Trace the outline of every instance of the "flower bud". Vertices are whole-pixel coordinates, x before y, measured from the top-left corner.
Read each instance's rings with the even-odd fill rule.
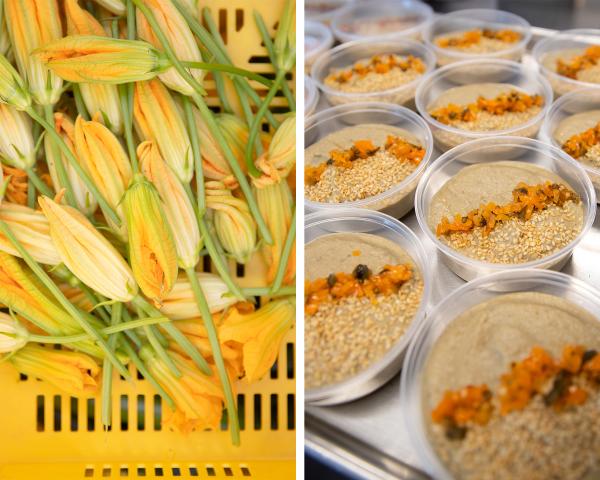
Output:
[[[0,1],[0,55],[7,56],[11,50],[10,39],[8,35],[8,31],[7,29],[3,1]]]
[[[257,227],[246,201],[233,196],[231,192],[222,182],[212,181],[205,183],[206,191],[206,206],[214,211],[214,225],[219,240],[226,252],[230,254],[238,263],[246,263],[256,248],[257,234],[256,236]]]
[[[65,156],[58,150],[53,147],[51,136],[46,135],[44,138],[44,144],[46,155],[46,159],[52,182],[57,192],[63,187],[60,182],[57,167],[57,162],[61,160],[70,182],[77,207],[81,211],[88,216],[97,210],[97,201],[86,186]],[[58,112],[54,114],[55,128],[57,132],[73,153],[75,153],[75,130],[72,120],[65,114]],[[55,157],[60,154],[59,158]]]
[[[136,83],[134,99],[134,116],[135,126],[140,138],[144,140],[150,140],[156,142],[162,156],[169,166],[183,183],[189,183],[193,175],[194,167],[190,139],[180,111],[168,90],[158,79],[153,81]]]
[[[5,353],[17,351],[26,345],[28,341],[28,330],[14,318],[7,314],[0,311],[0,353]]]
[[[6,21],[18,69],[26,80],[30,91],[36,102],[42,105],[52,105],[58,101],[62,92],[62,79],[54,73],[48,70],[41,60],[32,54],[34,50],[62,37],[62,28],[58,6],[56,0],[31,0],[25,4],[19,0],[5,0]]]
[[[135,278],[143,293],[158,304],[171,291],[177,276],[177,254],[171,231],[166,219],[157,190],[150,182],[141,175],[136,175],[131,186],[126,191],[123,202],[128,228],[129,250],[130,261]]]
[[[161,198],[163,208],[175,242],[179,266],[183,268],[192,268],[199,262],[199,253],[202,247],[202,242],[193,206],[180,181],[161,156],[155,143],[147,140],[138,146],[138,155],[142,171],[146,177],[154,184]]]
[[[151,79],[170,64],[163,55],[148,43],[141,41],[116,39],[92,35],[76,35],[65,37],[35,50],[33,56],[39,59],[49,68],[62,78],[75,83],[97,83],[118,84],[142,81]]]
[[[27,170],[35,164],[35,147],[32,135],[32,126],[30,117],[26,114],[7,104],[0,104],[0,155],[7,164],[20,169]]]
[[[280,20],[274,43],[274,49],[277,69],[287,72],[292,70],[295,64],[296,52],[296,33],[295,31],[296,15],[295,0],[286,0],[283,14]]]
[[[6,103],[13,106],[19,110],[24,110],[31,105],[31,98],[28,90],[19,74],[10,63],[3,55],[0,55],[0,103]]]
[[[202,62],[202,57],[194,36],[182,15],[171,1],[157,0],[144,0],[144,4],[151,11],[167,38],[177,58],[181,61],[191,61]],[[158,76],[166,86],[184,95],[191,95],[195,91],[186,80],[177,72],[175,68],[172,67]],[[138,9],[136,17],[138,34],[140,38],[150,43],[159,50],[164,49],[143,14]],[[205,72],[198,69],[188,69],[188,72],[201,84]]]
[[[51,237],[64,263],[75,276],[88,286],[108,298],[122,302],[129,302],[137,293],[137,286],[131,270],[123,258],[109,241],[99,233],[84,215],[72,207],[61,205],[46,197],[39,197],[39,203],[43,212],[49,221]]]

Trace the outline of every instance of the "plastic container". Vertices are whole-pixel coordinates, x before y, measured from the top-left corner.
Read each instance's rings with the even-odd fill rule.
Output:
[[[408,38],[420,41],[422,31],[433,16],[433,11],[431,7],[417,0],[379,0],[375,2],[364,0],[362,1],[354,2],[336,12],[333,18],[331,25],[334,35],[341,42],[347,42],[362,39],[385,38],[389,39]]]
[[[306,20],[322,22],[328,26],[336,13],[354,1],[351,0],[305,0],[305,18]]]
[[[418,222],[421,228],[435,245],[443,260],[454,273],[466,280],[500,271],[514,271],[528,268],[551,269],[560,270],[571,256],[573,250],[592,226],[596,212],[596,197],[592,183],[581,165],[560,149],[537,140],[520,137],[503,136],[475,140],[457,147],[444,154],[432,163],[420,180],[415,197],[415,209]],[[429,205],[434,195],[447,181],[465,167],[475,163],[489,163],[499,161],[516,161],[538,166],[553,172],[566,181],[581,198],[583,209],[583,228],[577,237],[563,248],[541,259],[519,264],[504,264],[483,262],[467,256],[453,249],[439,240],[434,232],[428,227]]]
[[[305,390],[305,402],[315,405],[331,405],[351,401],[371,393],[391,379],[401,368],[405,352],[410,341],[424,320],[431,293],[429,265],[425,251],[416,235],[406,226],[397,220],[385,214],[359,209],[344,209],[333,211],[324,211],[307,215],[305,219],[305,244],[327,234],[344,232],[357,233],[367,233],[385,238],[399,245],[410,256],[422,275],[424,286],[421,304],[411,324],[406,332],[383,357],[355,376],[336,384]]]
[[[305,71],[308,73],[315,59],[324,52],[331,48],[334,42],[333,34],[328,26],[322,23],[308,20],[305,23],[304,29],[305,33],[304,47],[305,51]]]
[[[579,49],[583,50],[592,45],[600,45],[600,30],[596,29],[574,29],[561,32],[540,41],[536,44],[532,51],[532,55],[538,66],[540,71],[549,81],[557,97],[573,91],[585,88],[600,88],[600,83],[594,83],[581,81],[569,78],[558,74],[552,66],[553,62],[559,57],[561,51],[572,49]]]
[[[413,101],[418,84],[423,81],[424,76],[419,76],[413,81],[387,90],[359,93],[346,93],[327,86],[323,80],[334,71],[350,67],[358,61],[369,59],[375,55],[384,54],[395,54],[401,56],[412,55],[421,59],[425,64],[426,68],[425,75],[435,68],[435,56],[428,48],[421,44],[407,39],[389,40],[379,40],[361,40],[347,43],[336,47],[331,50],[320,55],[314,63],[311,70],[311,76],[325,96],[330,104],[335,105],[358,102],[384,102],[402,105]]]
[[[600,89],[586,89],[571,92],[561,97],[553,104],[546,117],[540,133],[540,138],[545,141],[561,149],[561,145],[554,139],[554,133],[559,124],[568,117],[576,114],[594,110],[600,110]],[[600,191],[600,168],[596,168],[590,165],[579,162],[588,174],[594,186],[596,193],[596,200],[599,201]]]
[[[295,331],[290,329],[283,341],[276,366],[258,383],[239,381],[234,384],[242,426],[240,447],[233,447],[225,424],[221,429],[183,434],[160,427],[167,408],[158,400],[155,390],[130,366],[132,381],[122,380],[115,372],[112,397],[113,425],[109,432],[102,428],[100,395],[83,398],[73,398],[44,382],[20,376],[8,362],[0,363],[0,422],[3,438],[0,456],[0,479],[7,480],[156,479],[286,479],[294,477],[296,469],[296,424]],[[283,10],[284,0],[265,2],[255,0],[211,0],[210,6],[213,12],[222,12],[221,21],[227,28],[227,48],[234,64],[262,73],[274,72],[253,19],[253,10],[260,12],[271,33]],[[258,252],[240,273],[233,261],[229,262],[232,277],[243,287],[262,285],[267,268]],[[206,100],[211,106],[218,103],[213,79],[207,79],[204,86],[209,93]],[[272,107],[279,112],[288,108],[284,96],[275,98]],[[253,55],[260,59],[259,63],[247,63]],[[243,12],[242,21],[236,24],[237,12]]]
[[[353,202],[335,203],[324,203],[311,201],[305,198],[305,209],[307,213],[323,210],[327,210],[332,213],[352,207],[373,210],[378,210],[400,219],[413,208],[415,190],[419,179],[429,164],[433,150],[433,142],[431,134],[425,122],[415,113],[406,108],[394,105],[379,103],[361,103],[334,107],[319,112],[307,119],[307,126],[305,130],[305,149],[330,134],[352,125],[367,124],[382,124],[395,126],[406,130],[418,139],[426,152],[424,157],[414,172],[392,188],[377,195]]]
[[[305,117],[311,116],[314,112],[318,103],[319,99],[319,93],[317,88],[315,84],[309,76],[305,75],[304,82],[304,91],[305,113]]]
[[[425,29],[423,35],[424,43],[436,54],[438,65],[442,66],[455,62],[465,60],[487,58],[496,58],[509,60],[520,61],[531,38],[531,26],[526,20],[519,16],[505,11],[490,9],[464,9],[436,17]],[[438,36],[447,34],[476,29],[490,29],[495,30],[508,29],[521,33],[521,40],[510,45],[505,50],[487,53],[471,53],[454,49],[440,47],[434,42]]]
[[[568,275],[557,272],[529,269],[517,271],[496,273],[473,281],[458,288],[432,309],[427,318],[416,333],[408,349],[401,377],[400,398],[405,424],[412,444],[419,457],[419,463],[433,479],[451,479],[452,477],[442,464],[429,441],[426,432],[425,415],[430,414],[423,411],[422,386],[423,372],[428,356],[437,340],[448,326],[462,313],[473,306],[507,293],[532,291],[556,296],[571,302],[596,315],[600,312],[600,292],[584,282]]]
[[[440,150],[444,151],[468,141],[495,135],[514,135],[526,137],[535,137],[552,103],[552,90],[547,80],[538,73],[517,62],[497,59],[480,59],[458,62],[445,66],[431,73],[419,82],[415,98],[416,108],[430,126],[437,146]],[[508,129],[492,131],[468,131],[444,124],[434,119],[428,112],[429,107],[442,93],[451,88],[466,85],[480,83],[507,83],[531,95],[537,94],[542,96],[544,105],[538,114],[526,122]]]

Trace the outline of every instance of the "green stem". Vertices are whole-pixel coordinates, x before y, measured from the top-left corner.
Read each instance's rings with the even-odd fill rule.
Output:
[[[28,179],[27,201],[28,208],[34,209],[35,207],[37,195],[36,197],[36,189],[34,183],[34,182],[29,176]]]
[[[255,177],[259,177],[261,173],[254,164],[252,156],[252,149],[251,147],[254,143],[258,135],[262,120],[280,86],[285,79],[285,72],[281,71],[278,71],[275,81],[267,94],[258,111],[250,128],[249,136],[245,153],[247,167],[250,174]]]
[[[225,402],[228,414],[231,432],[232,442],[236,446],[240,444],[240,438],[239,423],[236,404],[231,385],[222,354],[217,332],[203,291],[193,268],[187,268],[186,272],[194,293],[198,307],[201,313],[208,336],[212,351],[214,360],[225,395]]]
[[[296,295],[296,286],[283,286],[275,292],[271,292],[271,287],[256,287],[242,288],[242,292],[247,296],[268,296],[272,297],[287,296]]]
[[[75,103],[78,114],[82,116],[86,121],[91,119],[84,102],[79,84],[75,83],[72,86]]]
[[[161,316],[163,317],[151,317],[141,318],[120,324],[99,329],[99,333],[103,335],[110,335],[121,332],[124,332],[146,326],[160,324],[172,321],[167,317]],[[28,340],[36,343],[59,344],[74,343],[90,339],[90,335],[84,333],[82,334],[63,336],[49,336],[30,334],[29,333]]]
[[[116,356],[113,350],[110,349],[107,342],[89,323],[76,307],[68,300],[60,289],[34,259],[30,255],[14,235],[9,227],[5,222],[0,220],[0,229],[15,248],[26,263],[38,278],[47,288],[66,311],[78,322],[80,326],[98,345],[117,368],[120,374],[124,377],[128,379],[130,378],[129,372]]]
[[[263,18],[258,11],[254,11],[254,16],[256,24],[272,64],[276,69],[277,61],[274,46]],[[290,89],[288,84],[284,81],[282,85],[282,90],[286,98],[290,111],[295,111],[295,99]]]
[[[251,79],[256,81],[268,87],[272,86],[273,82],[260,74],[230,65],[190,61],[179,61],[185,67],[213,72],[223,72]]]
[[[128,83],[120,88],[120,97],[124,119],[124,130],[128,151],[132,164],[132,169],[134,174],[139,172],[139,167],[136,149],[133,137],[133,121],[134,83]],[[131,0],[126,0],[127,26],[127,38],[134,41],[136,37],[136,29],[135,6]]]
[[[234,113],[234,110],[229,99],[225,86],[224,74],[217,72],[212,72],[218,97],[220,101],[221,105],[221,111],[225,113],[232,114]]]
[[[203,167],[201,155],[199,137],[191,103],[187,97],[182,96],[183,105],[185,117],[191,144],[194,163],[196,184],[197,200],[197,211],[199,218],[203,217],[206,210],[205,187],[204,182]],[[194,198],[191,192],[189,184],[184,185],[193,205]]]
[[[50,187],[39,177],[33,168],[30,168],[26,170],[29,180],[41,194],[49,197],[53,197],[54,193]],[[34,199],[35,201],[35,196]]]
[[[112,376],[113,372],[112,365],[109,360],[105,358],[103,364],[102,397],[102,410],[101,414],[102,424],[107,428],[111,426],[112,420]],[[111,325],[115,326],[121,322],[122,303],[118,303],[113,306],[111,314]],[[110,348],[115,349],[117,344],[118,336],[113,334],[108,340],[108,344]]]
[[[71,183],[64,165],[62,157],[59,150],[60,144],[63,140],[56,131],[55,127],[53,107],[52,105],[44,105],[44,111],[45,119],[51,131],[52,140],[50,138],[50,148],[55,161],[55,166],[58,178],[59,185],[55,186],[57,194],[61,187],[66,189],[66,198],[67,202],[70,206],[77,207],[76,201]],[[70,151],[70,149],[65,145],[66,149]],[[55,139],[60,137],[60,141]],[[34,112],[33,108],[30,109]]]
[[[283,280],[289,257],[291,252],[295,237],[296,229],[296,210],[294,206],[294,211],[286,240],[280,258],[278,267],[271,290],[271,293],[277,292],[281,287]]]
[[[32,119],[41,124],[48,133],[56,142],[63,154],[67,159],[72,167],[88,189],[97,200],[102,210],[117,226],[121,226],[121,221],[119,217],[99,191],[96,186],[81,166],[77,159],[63,140],[51,124],[42,117],[31,107],[24,111],[30,115]],[[69,191],[67,188],[67,195]]]
[[[144,330],[149,341],[152,347],[158,356],[165,364],[172,373],[174,375],[179,378],[183,375],[160,342],[151,328],[146,326]]]

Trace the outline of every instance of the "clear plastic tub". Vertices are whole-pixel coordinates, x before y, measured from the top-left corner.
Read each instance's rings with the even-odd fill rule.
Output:
[[[337,12],[354,1],[351,0],[305,0],[305,20],[318,21],[328,25],[331,21]]]
[[[433,72],[419,82],[415,98],[416,108],[430,126],[437,146],[440,150],[444,151],[468,141],[495,135],[514,135],[526,137],[535,137],[552,103],[553,97],[551,88],[547,80],[538,73],[533,71],[522,64],[508,60],[494,59],[480,59],[452,63]],[[428,112],[430,105],[437,100],[439,96],[450,88],[479,83],[508,83],[530,95],[538,94],[542,96],[544,105],[539,113],[526,122],[504,130],[486,131],[468,131],[444,124],[434,119]]]
[[[433,11],[431,7],[417,0],[379,0],[375,2],[365,0],[354,2],[336,12],[333,18],[331,25],[335,37],[341,42],[347,42],[361,39],[384,38],[392,39],[403,38],[409,38],[419,40],[424,29],[433,16]]]
[[[554,137],[554,133],[561,122],[567,118],[573,115],[596,110],[600,111],[600,89],[586,89],[571,92],[559,98],[552,106],[547,115],[539,135],[541,139],[556,146],[557,148],[561,148],[561,146]],[[600,193],[600,169],[584,163],[579,162],[587,172],[595,188],[596,194],[596,200],[599,201]]]
[[[400,395],[400,402],[403,407],[403,417],[413,446],[419,457],[419,463],[433,478],[446,480],[452,478],[436,454],[428,439],[426,432],[425,416],[430,413],[423,411],[424,402],[422,395],[423,372],[428,356],[437,340],[452,321],[465,311],[478,304],[507,293],[532,291],[556,296],[571,302],[596,315],[600,312],[600,292],[584,282],[568,275],[557,272],[529,269],[517,271],[496,273],[473,281],[458,288],[432,309],[414,337],[407,351],[401,378]]]
[[[329,27],[322,23],[314,21],[307,20],[304,27],[305,35],[304,45],[305,53],[305,70],[308,74],[316,58],[324,52],[331,48],[334,42],[333,35]]]
[[[415,209],[418,222],[421,228],[436,247],[442,259],[452,271],[462,278],[468,280],[499,271],[514,271],[528,268],[551,269],[560,270],[569,259],[573,250],[592,226],[596,212],[596,197],[592,183],[582,166],[560,149],[540,141],[522,137],[502,136],[475,140],[457,147],[447,152],[434,161],[422,177],[418,185],[415,197]],[[491,263],[480,261],[462,254],[440,241],[428,225],[429,210],[430,202],[437,191],[452,177],[465,167],[475,163],[489,163],[498,161],[518,161],[542,167],[560,176],[580,196],[583,208],[583,228],[577,237],[563,248],[543,258],[525,263],[513,264]]]
[[[600,88],[600,83],[594,83],[576,80],[558,74],[553,67],[553,63],[560,55],[561,51],[576,49],[584,49],[592,45],[600,45],[600,30],[596,29],[574,29],[561,32],[540,41],[536,44],[532,51],[532,55],[536,62],[541,73],[547,78],[551,85],[556,96],[560,96],[569,92],[585,88]]]
[[[369,394],[387,382],[400,370],[407,346],[424,319],[430,298],[431,288],[429,265],[425,251],[416,235],[406,226],[397,220],[385,214],[359,209],[344,209],[333,211],[324,211],[307,215],[305,219],[305,244],[327,234],[344,232],[359,233],[367,233],[385,238],[399,245],[410,256],[422,275],[424,286],[421,304],[410,326],[406,332],[383,357],[355,376],[336,384],[313,389],[307,389],[305,393],[305,402],[317,405],[331,405],[350,401]]]
[[[435,56],[428,48],[421,44],[410,40],[400,39],[396,40],[360,40],[340,45],[319,56],[313,64],[311,71],[311,76],[326,97],[330,104],[335,105],[358,102],[384,102],[402,105],[413,102],[418,83],[423,81],[424,76],[435,68]],[[358,61],[368,59],[379,54],[393,54],[401,56],[412,55],[421,59],[426,67],[425,73],[411,82],[387,90],[359,93],[346,93],[327,86],[323,80],[335,70],[351,67]]]
[[[438,65],[442,66],[455,62],[464,60],[486,58],[497,58],[509,60],[520,61],[531,38],[531,26],[526,20],[519,16],[505,11],[490,9],[465,9],[438,16],[425,29],[423,35],[424,42],[436,54]],[[439,47],[435,42],[437,36],[474,29],[491,29],[495,30],[508,29],[521,33],[521,40],[510,45],[507,49],[486,53],[475,53]]]
[[[311,116],[314,112],[318,103],[319,99],[319,93],[316,85],[309,76],[305,75],[304,80],[304,95],[305,113],[304,111],[305,118]]]
[[[401,218],[413,208],[415,190],[418,182],[430,161],[433,150],[433,142],[431,134],[425,122],[415,113],[404,107],[381,103],[361,103],[334,107],[319,112],[307,119],[305,133],[305,149],[330,134],[352,125],[369,124],[381,124],[390,125],[404,129],[418,139],[426,152],[424,158],[412,173],[397,185],[386,191],[374,196],[352,202],[336,203],[328,203],[314,202],[305,198],[305,209],[307,213],[326,210],[332,213],[351,207],[382,211],[396,218]]]

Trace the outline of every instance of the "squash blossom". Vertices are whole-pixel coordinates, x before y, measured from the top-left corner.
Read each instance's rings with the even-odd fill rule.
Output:
[[[8,314],[0,312],[0,353],[13,352],[20,349],[26,345],[28,341],[28,330],[14,318]]]
[[[36,49],[33,56],[39,59],[49,68],[65,80],[77,83],[98,83],[117,84],[134,82],[152,79],[161,71],[170,65],[167,59],[151,45],[143,41],[114,39],[107,37],[92,35],[75,35],[65,37]]]
[[[296,53],[296,33],[295,29],[296,23],[296,2],[292,0],[286,0],[286,2],[274,41],[274,50],[277,69],[287,72],[293,69],[295,65]]]
[[[212,210],[214,225],[219,240],[225,250],[229,254],[239,263],[243,264],[247,262],[256,248],[257,236],[257,227],[246,201],[233,196],[232,192],[221,182],[215,181],[210,181],[205,183],[206,191],[206,207]]]
[[[202,57],[194,36],[185,20],[171,0],[144,0],[144,3],[153,14],[156,20],[167,37],[176,57],[182,61],[191,61],[202,62]],[[160,80],[168,87],[184,95],[190,95],[194,93],[194,89],[189,84],[172,66],[165,72],[159,75]],[[143,14],[138,9],[136,17],[138,34],[140,38],[148,42],[161,51],[162,46]],[[201,84],[205,73],[198,69],[188,69],[189,74]]]
[[[4,8],[4,0],[0,0],[0,55],[7,56],[11,49],[10,40],[7,29]]]
[[[119,140],[108,128],[95,119],[91,121],[86,121],[81,116],[76,119],[74,133],[75,147],[79,161],[98,189],[112,208],[116,211],[120,218],[124,219],[123,207],[120,203],[126,189],[132,178],[132,171],[129,159]],[[118,235],[121,240],[127,240],[127,228],[124,221],[119,227],[107,217],[107,221],[112,230]]]
[[[37,262],[48,265],[59,265],[62,261],[59,254],[50,236],[50,229],[48,221],[42,213],[22,205],[7,202],[0,205],[0,220],[4,221],[10,228],[13,233],[26,250]],[[17,251],[9,240],[0,232],[0,250],[14,256],[19,256]]]
[[[78,209],[87,215],[94,213],[98,206],[97,201],[85,185],[68,160],[62,154],[58,152],[69,179]],[[54,113],[55,129],[72,152],[76,154],[75,145],[75,131],[73,121],[65,114],[58,112]],[[59,159],[55,157],[56,150],[52,146],[51,136],[47,135],[44,138],[44,143],[47,165],[56,192],[60,191],[61,187],[56,164]]]
[[[137,151],[142,171],[146,177],[154,184],[161,198],[164,211],[174,239],[178,259],[178,263],[181,268],[192,268],[199,262],[199,253],[202,247],[202,242],[193,206],[180,181],[161,156],[156,143],[149,141],[140,144]]]
[[[219,337],[221,342],[227,342],[231,341],[243,344],[243,362],[245,373],[245,378],[250,382],[258,380],[268,372],[277,358],[283,339],[294,323],[295,315],[295,303],[292,297],[272,301],[252,313],[242,314],[235,307],[230,310],[219,328]]]
[[[164,297],[160,309],[163,314],[174,320],[193,318],[201,316],[192,288],[186,275],[181,273],[178,277],[170,293]],[[233,296],[228,294],[229,291],[227,286],[219,276],[211,273],[197,272],[196,274],[207,301],[211,313],[216,313],[228,308],[238,302]]]
[[[87,218],[80,212],[72,207],[61,205],[46,197],[40,197],[38,201],[49,222],[51,237],[58,250],[63,262],[76,277],[88,286],[108,298],[122,302],[129,302],[137,293],[138,289],[131,270],[123,258],[111,243],[97,231]]]
[[[126,9],[125,2],[122,0],[95,0],[97,4],[104,8],[110,12],[118,16],[124,16]]]
[[[187,183],[191,181],[194,169],[190,139],[179,108],[166,87],[158,79],[148,82],[139,82],[135,84],[134,105],[134,123],[139,137],[143,140],[150,140],[156,142],[162,156],[169,166],[175,173],[181,182]]]
[[[185,433],[204,430],[208,428],[217,429],[222,415],[224,394],[217,375],[206,376],[199,371],[192,362],[175,352],[169,350],[169,354],[182,374],[181,378],[176,378],[165,364],[147,347],[143,347],[140,354],[150,372],[174,401],[176,407],[175,412],[165,408],[165,418],[162,425],[173,428]]]
[[[8,104],[13,106],[19,110],[24,110],[31,105],[31,97],[27,88],[23,80],[5,56],[0,55],[0,104]]]
[[[129,257],[135,279],[144,294],[158,304],[172,289],[177,276],[177,254],[171,230],[167,222],[158,192],[154,186],[142,174],[137,174],[134,178],[132,185],[126,191],[123,202],[128,229]]]
[[[50,347],[46,347],[30,344],[17,351],[10,359],[14,367],[22,374],[45,381],[71,396],[80,397],[94,395],[98,390],[98,379],[100,372],[100,368],[93,358],[85,354],[66,350],[56,350]]]
[[[0,156],[5,163],[16,168],[26,170],[32,167],[35,163],[35,147],[32,134],[32,125],[30,117],[21,111],[10,105],[0,103]]]
[[[104,122],[114,133],[119,134],[123,133],[123,119],[120,106],[118,89],[115,85],[92,83],[81,83],[79,86],[83,100],[88,111],[93,118],[97,113],[101,113],[101,118]],[[67,30],[69,35],[84,35],[107,36],[100,22],[93,17],[88,11],[80,7],[77,0],[65,0],[64,5],[67,24]]]
[[[25,79],[32,95],[36,102],[42,105],[52,105],[58,101],[62,92],[62,79],[46,67],[41,59],[33,55],[34,50],[61,38],[63,34],[59,10],[56,0],[5,0],[6,21],[18,69]]]

